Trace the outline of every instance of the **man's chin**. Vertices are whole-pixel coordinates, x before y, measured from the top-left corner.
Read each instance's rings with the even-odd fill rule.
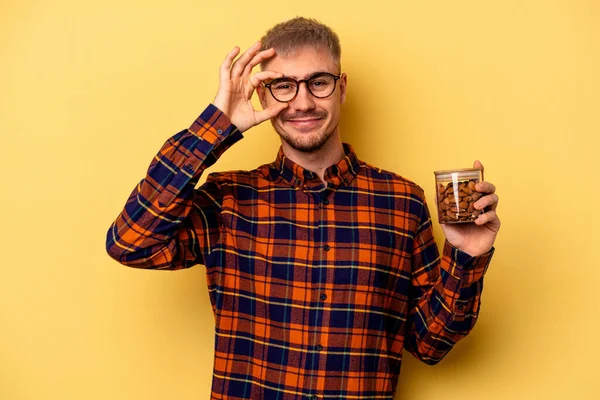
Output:
[[[284,135],[280,135],[283,141],[290,147],[297,151],[305,153],[313,153],[321,149],[325,144],[331,135],[327,136],[319,134],[314,135],[316,136],[301,133],[294,137],[289,137]]]
[[[320,150],[324,145],[324,143],[307,143],[309,144],[301,143],[289,143],[287,144],[295,150],[304,153],[311,154],[316,152]]]

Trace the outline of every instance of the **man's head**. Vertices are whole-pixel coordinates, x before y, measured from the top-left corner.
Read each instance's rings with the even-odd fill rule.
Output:
[[[341,73],[340,59],[341,51],[338,37],[330,28],[314,20],[299,17],[274,26],[261,40],[263,49],[275,48],[276,56],[261,63],[261,68],[282,73],[285,77],[300,81],[314,77],[317,73],[327,73],[329,78],[335,77],[333,92],[328,96],[319,91],[324,82],[318,78],[299,83],[296,96],[292,98],[283,98],[289,106],[277,116],[271,119],[272,124],[284,143],[299,151],[312,153],[323,147],[328,140],[339,140],[338,128],[341,104],[345,101],[346,85],[346,75]],[[261,103],[265,107],[282,99],[277,100],[272,94],[274,89],[261,86],[258,91]]]
[[[341,69],[340,61],[341,59],[341,47],[337,34],[327,26],[314,19],[309,19],[302,17],[296,17],[296,18],[277,24],[266,33],[261,39],[262,46],[261,50],[266,50],[270,48],[274,48],[278,55],[287,56],[293,55],[295,51],[304,47],[313,48],[320,48],[327,49],[335,62],[339,73]],[[270,60],[266,60],[261,63],[261,67],[264,71]]]

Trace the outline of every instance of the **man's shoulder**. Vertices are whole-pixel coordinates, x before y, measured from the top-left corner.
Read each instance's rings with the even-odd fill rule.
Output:
[[[208,179],[215,182],[220,185],[243,184],[256,184],[262,181],[270,181],[276,175],[272,172],[275,172],[273,164],[263,164],[252,170],[230,170],[215,172],[211,172],[208,177]]]
[[[424,197],[424,190],[415,182],[397,173],[383,169],[363,161],[359,161],[364,173],[358,175],[359,179],[368,181],[377,189],[381,188],[397,192],[403,192],[421,197]]]

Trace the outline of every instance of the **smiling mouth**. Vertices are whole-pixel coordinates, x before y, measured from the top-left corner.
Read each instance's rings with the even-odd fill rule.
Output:
[[[286,122],[290,123],[291,125],[297,129],[304,130],[302,129],[311,130],[321,125],[322,119],[320,118],[312,118],[310,119],[297,119],[287,120]]]
[[[300,119],[288,120],[288,125],[292,130],[298,134],[304,135],[309,134],[313,134],[322,127],[323,121],[317,117],[313,119]]]

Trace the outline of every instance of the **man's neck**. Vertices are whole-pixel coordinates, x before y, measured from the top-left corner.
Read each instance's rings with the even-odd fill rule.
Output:
[[[312,153],[308,153],[296,150],[283,141],[282,142],[282,147],[284,155],[292,161],[305,169],[313,172],[318,175],[322,182],[326,184],[324,177],[325,170],[329,167],[339,162],[345,155],[344,149],[338,132],[335,132],[329,139],[320,149]]]

